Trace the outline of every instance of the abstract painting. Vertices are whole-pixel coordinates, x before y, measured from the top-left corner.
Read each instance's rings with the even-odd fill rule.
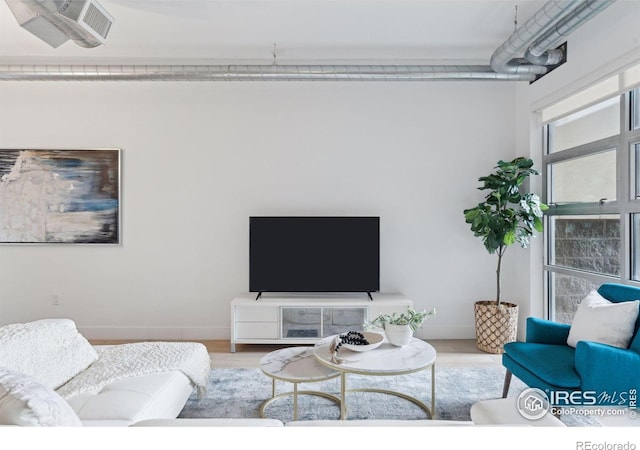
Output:
[[[120,149],[70,150],[2,150],[0,152],[0,243],[65,243],[88,244],[118,244],[120,240]]]

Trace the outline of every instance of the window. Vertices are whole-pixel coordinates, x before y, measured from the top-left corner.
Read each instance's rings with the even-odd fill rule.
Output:
[[[616,199],[616,154],[615,149],[607,149],[606,151],[576,158],[568,159],[549,164],[548,168],[551,186],[549,199],[549,203],[577,203],[611,201]]]
[[[549,258],[549,263],[556,266],[582,271],[615,276],[621,276],[620,257],[620,220],[618,215],[613,214],[598,216],[583,215],[573,216],[551,216],[548,221],[550,241],[554,243]]]
[[[550,206],[546,216],[544,268],[549,319],[569,324],[581,299],[591,290],[605,282],[633,283],[640,282],[640,87],[594,99],[593,92],[582,108],[578,107],[580,96],[572,96],[570,113],[563,116],[557,105],[542,114],[547,120],[542,129],[544,137],[543,174],[546,191],[545,200]]]
[[[603,138],[620,134],[620,101],[617,96],[606,101],[602,102],[553,122],[549,124],[549,133],[550,139],[548,151],[555,152],[567,149]]]

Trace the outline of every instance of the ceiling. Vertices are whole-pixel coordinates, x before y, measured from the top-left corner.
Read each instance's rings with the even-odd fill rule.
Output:
[[[492,52],[505,41],[514,30],[516,11],[519,24],[523,23],[544,5],[545,1],[470,0],[170,0],[98,0],[115,19],[105,45],[89,49],[80,47],[70,40],[55,50],[19,26],[5,2],[0,0],[0,63],[124,63],[159,63],[229,63],[268,64],[273,62],[274,44],[277,63],[285,64],[308,63],[436,63],[457,62],[487,64]]]

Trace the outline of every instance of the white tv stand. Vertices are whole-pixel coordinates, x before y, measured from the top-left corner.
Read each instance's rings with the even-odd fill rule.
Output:
[[[372,301],[364,294],[321,294],[305,295],[264,293],[257,301],[254,294],[246,294],[234,298],[231,303],[231,337],[230,342],[231,352],[235,352],[237,344],[313,344],[327,336],[353,330],[362,330],[363,323],[374,318],[383,313],[402,312],[413,306],[413,302],[399,293],[383,294],[374,292]]]

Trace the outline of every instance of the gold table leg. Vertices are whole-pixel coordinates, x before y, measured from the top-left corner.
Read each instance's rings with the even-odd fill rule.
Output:
[[[436,415],[435,394],[435,363],[433,363],[431,369],[431,420],[435,419]]]
[[[340,415],[340,419],[342,420],[346,420],[347,413],[346,402],[346,373],[342,371],[341,376],[341,388]]]
[[[293,419],[295,422],[298,418],[298,383],[293,382],[293,386],[294,384],[293,399]]]

